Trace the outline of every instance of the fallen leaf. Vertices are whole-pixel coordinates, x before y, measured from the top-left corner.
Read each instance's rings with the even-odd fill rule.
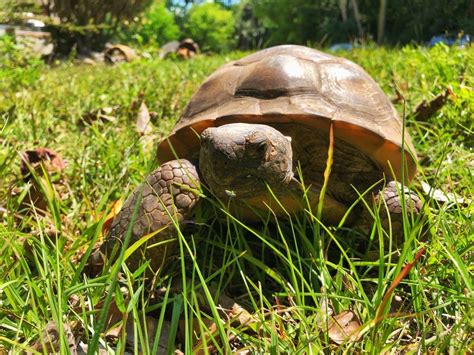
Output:
[[[138,349],[141,354],[146,350],[141,348],[141,340],[135,337],[139,335],[134,330],[137,326],[144,330],[145,330],[149,340],[149,349],[153,350],[155,336],[158,329],[159,321],[155,317],[145,316],[144,319],[140,317],[140,325],[136,325],[132,314],[126,314],[121,311],[117,305],[116,301],[113,301],[108,310],[107,320],[105,338],[110,341],[116,341],[124,330],[125,334],[125,338],[127,345],[133,348],[138,343]],[[170,326],[169,322],[164,321],[162,325],[156,354],[166,354]],[[101,310],[102,304],[95,307],[96,310]],[[126,292],[126,289],[121,289],[121,292]]]
[[[63,323],[62,329],[60,331],[55,321],[51,321],[47,323],[42,333],[41,339],[37,340],[32,346],[33,349],[39,352],[54,353],[58,352],[60,349],[60,340],[59,331],[64,332],[65,337],[71,354],[77,354],[77,345],[75,341],[75,337],[73,331],[73,327],[67,323]]]
[[[323,296],[320,300],[319,303],[319,311],[316,313],[315,318],[316,322],[320,325],[326,324],[329,317],[333,314],[333,310],[330,307],[328,298]]]
[[[423,100],[422,102],[418,104],[414,111],[413,116],[415,120],[420,121],[427,121],[431,117],[435,115],[446,103],[449,97],[455,98],[455,94],[449,85],[448,88],[443,92],[439,94],[430,101]]]
[[[48,202],[54,199],[61,200],[65,197],[68,191],[67,182],[64,180],[63,173],[66,164],[59,154],[53,150],[48,148],[41,147],[33,150],[28,150],[24,152],[20,153],[20,169],[25,185],[21,190],[28,189],[27,194],[20,203],[20,210],[24,213],[31,213],[33,206],[38,212],[42,213],[46,211],[48,207]]]
[[[152,130],[151,117],[148,109],[144,101],[142,101],[138,111],[136,123],[136,129],[138,133],[142,136],[149,134]]]
[[[248,325],[257,321],[255,317],[253,316],[246,310],[238,304],[234,303],[230,312],[229,313],[229,317],[235,321],[237,321],[239,325],[244,326]]]
[[[84,355],[88,353],[88,346],[90,346],[82,341],[80,341],[78,345],[79,350],[81,350],[77,353],[80,355]],[[94,350],[96,351],[95,354],[100,355],[108,355],[109,353],[109,351],[101,344],[100,343],[98,349]],[[108,346],[108,349],[113,350],[117,350],[112,347]],[[127,355],[131,353],[129,353],[125,352],[122,354]]]
[[[349,310],[350,311],[344,311],[333,317],[329,320],[328,331],[328,335],[331,341],[337,344],[341,344],[348,341],[356,341],[359,337],[359,330],[361,325],[357,317],[354,312]]]
[[[396,87],[395,90],[395,96],[391,98],[391,102],[395,104],[396,103],[400,103],[404,101],[405,100],[404,97]]]
[[[42,163],[47,173],[61,172],[66,166],[66,164],[58,153],[51,149],[43,147],[40,147],[35,149],[25,151],[20,154],[21,159],[20,168],[24,181],[29,181],[31,178],[31,172],[33,169],[37,175],[42,176],[43,174],[41,167]]]
[[[102,234],[105,234],[104,235],[109,231],[112,224],[113,220],[115,217],[119,212],[123,204],[123,201],[124,200],[120,199],[113,202],[112,203],[109,208],[110,211],[105,218],[104,225],[103,223],[102,230]],[[98,219],[102,219],[102,215],[98,215]]]
[[[227,322],[237,323],[237,326],[248,326],[257,322],[257,318],[253,316],[246,310],[238,304],[234,303],[231,308],[226,315]],[[192,353],[198,355],[205,354],[216,353],[217,350],[210,340],[211,339],[207,339],[207,348],[204,347],[204,342],[202,337],[208,335],[203,334],[201,338],[197,343],[193,349]],[[215,322],[207,324],[210,334],[215,334],[219,331]],[[230,334],[228,339],[231,343],[235,338],[235,334]],[[199,331],[199,328],[196,330]]]
[[[456,195],[452,193],[446,193],[438,189],[432,187],[427,183],[423,181],[421,183],[423,191],[427,196],[431,197],[435,200],[442,203],[456,203],[464,205],[469,205],[472,201],[469,199],[467,199],[456,197]]]
[[[153,317],[146,316],[144,326],[142,323],[142,329],[146,329],[146,333],[148,336],[149,343],[149,347],[150,351],[154,348],[154,341],[159,324],[159,320]],[[157,352],[153,354],[167,354],[167,349],[170,327],[170,321],[163,320],[157,347]],[[126,324],[126,342],[130,347],[134,347],[135,343],[141,344],[140,340],[135,338],[134,328],[134,324],[133,320],[130,316]],[[141,349],[139,344],[138,351],[144,354],[144,349]]]
[[[82,117],[82,122],[87,122],[85,123],[91,124],[96,121],[105,122],[116,123],[117,119],[115,115],[114,114],[117,109],[117,107],[104,107],[102,108],[94,109],[90,111],[83,114]]]

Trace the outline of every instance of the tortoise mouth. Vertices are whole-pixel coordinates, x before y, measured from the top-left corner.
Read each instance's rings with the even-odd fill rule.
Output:
[[[218,198],[227,198],[246,199],[253,198],[262,194],[266,194],[270,192],[279,193],[285,190],[290,182],[297,182],[301,184],[294,176],[293,172],[290,169],[280,182],[270,184],[263,178],[259,176],[251,174],[243,174],[234,176],[230,179],[216,181],[215,179],[208,185],[212,185],[212,191]]]

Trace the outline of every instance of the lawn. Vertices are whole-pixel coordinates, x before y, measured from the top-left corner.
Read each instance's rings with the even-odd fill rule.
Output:
[[[180,253],[157,272],[151,282],[143,282],[146,266],[134,272],[116,268],[92,278],[84,275],[79,257],[100,236],[106,217],[117,201],[124,200],[155,166],[155,144],[170,131],[194,91],[207,76],[220,65],[245,54],[236,52],[220,56],[201,56],[189,61],[143,59],[114,67],[78,65],[68,62],[48,67],[5,46],[0,65],[0,333],[0,354],[5,350],[49,352],[52,346],[63,353],[107,348],[111,352],[161,351],[214,352],[302,353],[343,350],[353,352],[468,352],[474,350],[473,275],[474,232],[472,198],[474,165],[473,138],[474,106],[474,48],[449,48],[441,45],[433,48],[361,49],[341,54],[361,65],[393,100],[413,140],[419,159],[418,175],[412,186],[424,199],[423,217],[405,223],[405,242],[398,253],[379,252],[378,258],[370,258],[366,239],[387,239],[391,231],[382,229],[376,216],[369,236],[362,236],[347,226],[322,226],[315,214],[307,213],[282,220],[270,214],[256,224],[245,223],[228,213],[224,206],[212,202],[198,211],[192,231],[178,235]],[[21,152],[44,146],[57,152],[67,164],[63,170],[46,166],[27,178],[21,168]],[[417,119],[413,112],[422,100],[429,101],[449,88],[450,93],[444,105],[428,118]],[[149,110],[153,129],[145,133],[136,128],[143,102]],[[33,195],[44,203],[44,208],[28,206]],[[399,284],[403,271],[409,271]]]

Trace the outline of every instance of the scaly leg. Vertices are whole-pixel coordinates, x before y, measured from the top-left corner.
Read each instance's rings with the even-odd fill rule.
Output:
[[[198,193],[200,182],[195,166],[189,161],[183,159],[170,161],[163,164],[149,175],[144,182],[137,187],[128,198],[112,223],[110,231],[100,249],[91,256],[91,262],[95,271],[104,263],[100,259],[117,257],[130,224],[133,223],[132,231],[128,246],[129,247],[143,237],[153,232],[157,232],[126,260],[127,267],[133,271],[143,262],[149,259],[152,270],[158,270],[169,257],[175,253],[177,245],[175,223],[181,225],[191,217],[193,210],[199,198]],[[139,203],[136,219],[132,221],[133,213],[137,203]]]
[[[403,233],[404,233],[403,224],[403,202],[401,194],[404,193],[405,211],[410,218],[412,213],[414,217],[421,213],[422,207],[422,202],[419,196],[409,189],[398,182],[390,181],[386,185],[374,198],[376,204],[381,204],[380,209],[380,215],[382,227],[387,231],[391,224],[392,235],[394,246],[401,247],[405,239]],[[371,214],[366,209],[362,214],[362,215],[357,226],[366,231],[368,226],[372,225],[374,220]]]

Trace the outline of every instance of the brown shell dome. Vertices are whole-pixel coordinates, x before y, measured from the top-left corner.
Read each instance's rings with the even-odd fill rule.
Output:
[[[402,174],[402,143],[404,139],[406,175],[410,180],[416,173],[416,154],[410,138],[406,132],[403,140],[403,125],[399,116],[384,93],[373,79],[359,66],[348,60],[305,47],[294,45],[283,45],[262,50],[236,61],[229,62],[218,69],[205,81],[191,99],[184,112],[171,133],[158,147],[158,161],[163,162],[179,157],[188,156],[199,149],[199,134],[206,128],[234,122],[263,123],[289,123],[309,125],[319,130],[328,130],[332,122],[336,139],[341,139],[359,149],[374,160],[389,175],[400,179]]]

